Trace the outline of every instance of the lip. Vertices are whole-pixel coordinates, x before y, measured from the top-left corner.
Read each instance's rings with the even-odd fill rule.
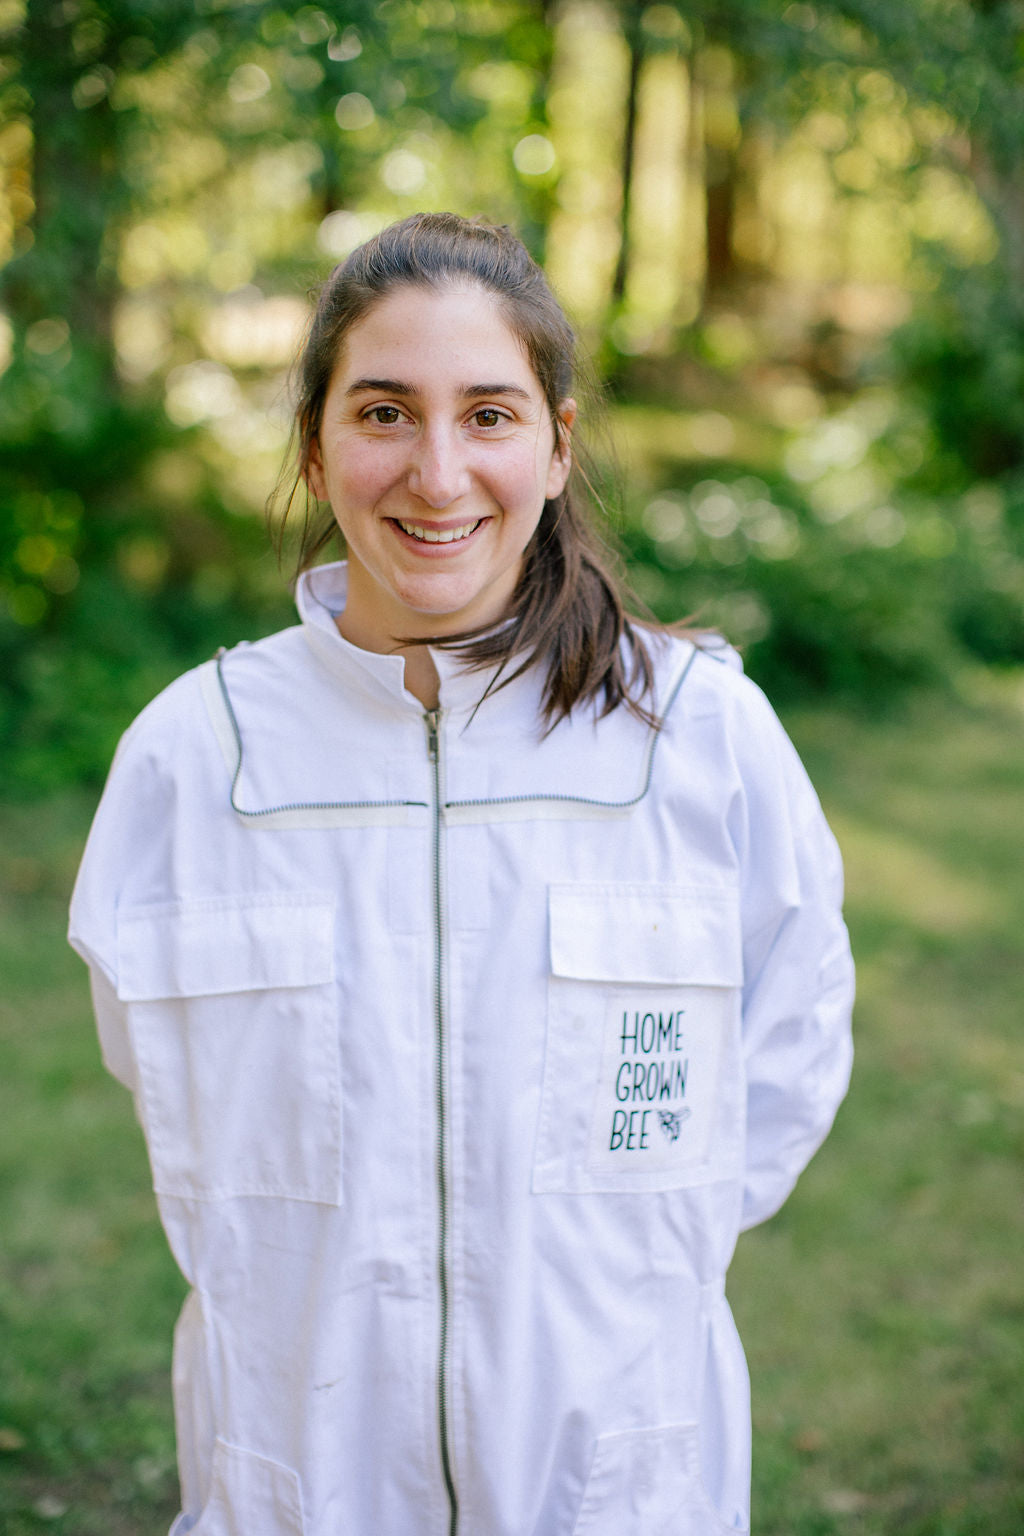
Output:
[[[414,550],[417,554],[432,558],[450,557],[466,549],[475,542],[489,519],[485,517],[468,520],[464,518],[443,523],[428,522],[417,518],[408,518],[401,520],[393,516],[387,519],[394,534],[406,548]],[[408,525],[420,528],[436,537],[422,538],[407,531]],[[447,538],[439,537],[467,527],[473,531],[458,538]]]

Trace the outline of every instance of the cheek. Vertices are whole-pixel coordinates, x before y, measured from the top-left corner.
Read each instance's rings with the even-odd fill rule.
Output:
[[[375,500],[397,475],[393,454],[383,451],[380,443],[362,444],[348,444],[344,453],[337,456],[332,465],[331,486],[334,501],[359,505]]]
[[[550,455],[531,444],[509,445],[508,453],[491,462],[489,477],[492,493],[507,507],[539,515],[548,492],[547,486],[550,478]]]

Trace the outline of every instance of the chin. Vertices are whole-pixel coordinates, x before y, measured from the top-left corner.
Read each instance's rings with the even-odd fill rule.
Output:
[[[449,590],[445,593],[424,591],[420,589],[396,594],[401,607],[406,610],[410,625],[437,633],[447,631],[455,633],[461,630],[499,621],[506,614],[512,594],[473,591],[463,593]]]

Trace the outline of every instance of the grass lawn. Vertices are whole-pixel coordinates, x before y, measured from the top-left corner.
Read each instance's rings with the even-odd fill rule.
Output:
[[[850,923],[859,964],[858,1055],[853,1088],[830,1139],[779,1217],[742,1239],[728,1287],[752,1365],[755,1429],[754,1528],[757,1536],[1017,1536],[1024,1527],[1024,1064],[1017,1046],[1024,989],[1024,691],[969,706],[927,697],[882,721],[815,709],[787,719],[847,855]],[[88,797],[67,795],[39,805],[0,808],[0,1529],[8,1536],[161,1536],[177,1509],[169,1386],[170,1333],[183,1291],[156,1222],[142,1142],[126,1093],[102,1072],[89,1016],[84,969],[63,943],[67,896],[91,807]]]
[[[848,918],[858,963],[857,1058],[851,1092],[830,1138],[777,1219],[742,1239],[728,1287],[751,1363],[755,1427],[754,1525],[758,1536],[868,1536],[899,1531],[907,1536],[1011,1536],[1024,1530],[1024,1063],[1020,1051],[1024,982],[1024,692],[971,711],[921,699],[905,717],[871,723],[824,711],[788,719],[845,852]]]

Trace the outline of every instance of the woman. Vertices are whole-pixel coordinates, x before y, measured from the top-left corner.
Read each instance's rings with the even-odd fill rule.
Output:
[[[836,849],[807,778],[768,704],[736,667],[682,639],[631,624],[592,542],[572,470],[572,334],[537,268],[510,232],[446,215],[418,215],[388,229],[352,254],[325,285],[300,366],[299,472],[330,518],[308,532],[308,554],[340,527],[348,563],[306,568],[297,588],[301,626],[226,654],[171,685],[125,735],[91,836],[73,902],[71,940],[89,963],[105,1062],[135,1092],[164,1226],[191,1289],[176,1332],[174,1373],[183,1510],[172,1531],[236,1536],[703,1536],[748,1525],[750,1425],[746,1369],[723,1289],[736,1234],[776,1210],[828,1128],[848,1081],[851,979]]]

